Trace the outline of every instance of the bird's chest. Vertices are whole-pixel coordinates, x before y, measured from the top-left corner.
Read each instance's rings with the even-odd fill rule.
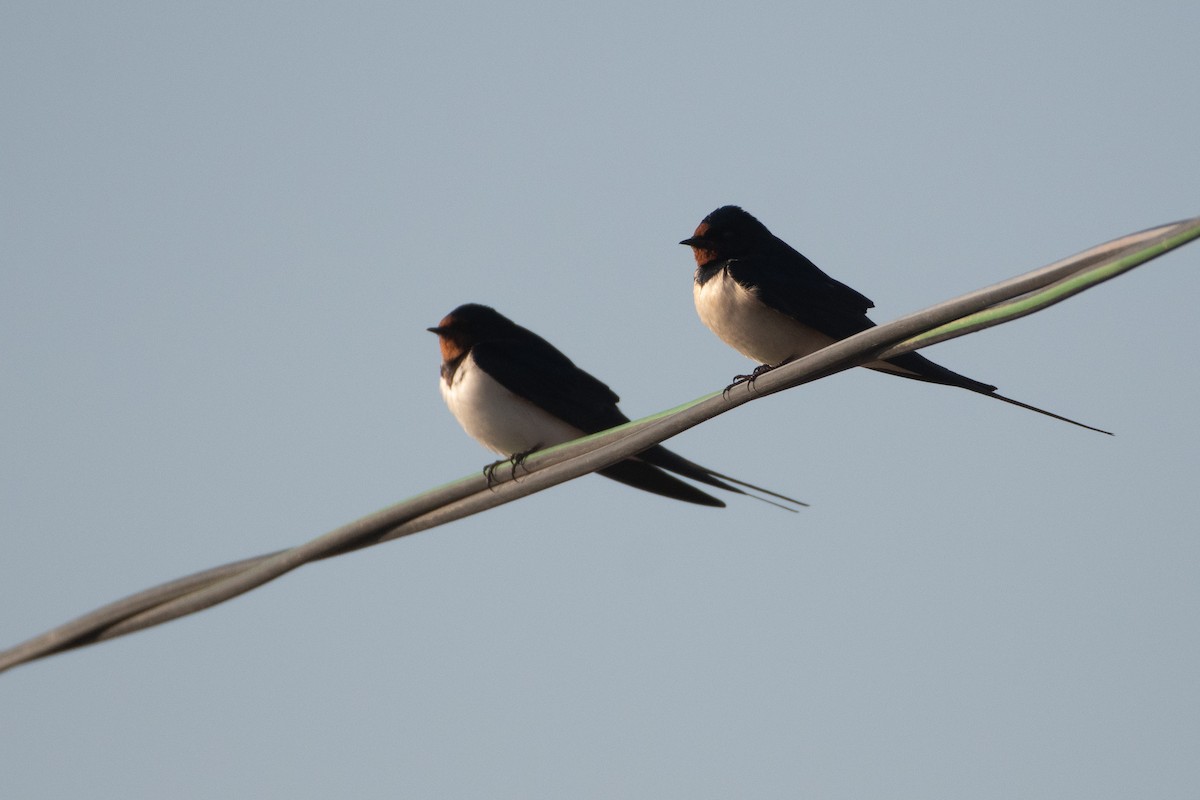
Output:
[[[441,393],[447,405],[466,432],[486,447],[504,456],[561,443],[581,436],[582,432],[507,389],[484,371],[468,355],[449,378],[443,377],[440,383]]]
[[[763,304],[759,299],[755,290],[748,289],[732,278],[725,269],[721,271],[702,284],[694,282],[694,301],[700,319],[721,339],[744,355],[760,363],[775,365],[807,354],[829,344],[832,340],[782,313]]]

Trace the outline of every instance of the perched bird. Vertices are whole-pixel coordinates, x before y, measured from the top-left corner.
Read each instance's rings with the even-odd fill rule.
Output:
[[[623,424],[630,420],[617,408],[619,397],[606,385],[577,366],[550,343],[487,306],[468,303],[457,308],[428,330],[439,336],[442,359],[440,388],[443,398],[465,431],[485,446],[517,464],[528,453]],[[657,445],[633,457],[598,471],[603,476],[649,492],[696,504],[723,507],[726,503],[671,475],[667,470],[707,485],[770,502],[736,487],[741,486],[799,506],[807,504],[712,471]]]
[[[760,364],[750,376],[737,376],[736,383],[803,356],[874,326],[866,312],[875,305],[864,295],[828,276],[806,257],[770,232],[761,222],[737,206],[723,206],[705,217],[692,236],[679,243],[691,247],[697,264],[694,276],[694,302],[701,321],[729,345]],[[1002,395],[992,386],[953,372],[914,351],[863,366],[902,377],[963,388],[1097,432],[1111,433]]]

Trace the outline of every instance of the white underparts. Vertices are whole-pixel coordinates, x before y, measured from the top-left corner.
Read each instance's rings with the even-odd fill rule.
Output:
[[[477,365],[469,354],[454,372],[451,385],[444,377],[440,383],[441,393],[447,405],[466,432],[489,449],[503,456],[558,444],[582,436],[583,432],[506,389]]]
[[[756,298],[756,290],[748,289],[737,282],[723,269],[703,284],[694,283],[694,301],[700,319],[721,339],[744,355],[758,363],[774,365],[806,355],[832,343],[834,339],[798,322],[790,317],[765,305]]]

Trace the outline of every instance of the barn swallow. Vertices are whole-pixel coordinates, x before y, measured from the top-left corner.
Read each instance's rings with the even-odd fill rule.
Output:
[[[679,243],[691,247],[697,264],[694,277],[694,302],[701,321],[729,345],[760,364],[750,376],[737,376],[732,386],[874,326],[866,312],[875,305],[864,295],[828,276],[806,257],[770,232],[761,222],[737,206],[724,206],[707,215],[692,236]],[[999,394],[996,387],[967,377],[940,366],[915,351],[863,365],[871,369],[916,380],[959,387],[1100,433],[1111,433]]]
[[[618,408],[619,398],[608,386],[582,369],[544,339],[485,305],[467,304],[457,308],[428,330],[438,335],[442,358],[440,387],[443,398],[466,432],[485,446],[513,462],[513,468],[528,453],[630,422]],[[726,503],[673,476],[669,471],[710,486],[780,505],[736,487],[744,487],[799,506],[807,504],[702,467],[657,444],[633,457],[598,471],[602,476],[660,495],[702,505],[724,507]]]

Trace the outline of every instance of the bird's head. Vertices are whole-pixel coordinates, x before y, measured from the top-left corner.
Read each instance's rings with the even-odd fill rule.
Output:
[[[698,265],[702,266],[748,256],[768,246],[773,238],[768,229],[754,217],[739,207],[730,205],[716,209],[704,218],[691,237],[679,242],[692,248]]]
[[[500,337],[515,324],[492,308],[484,305],[471,303],[459,306],[448,314],[435,326],[426,329],[438,335],[443,362],[451,362],[460,357],[476,344],[487,339]]]

